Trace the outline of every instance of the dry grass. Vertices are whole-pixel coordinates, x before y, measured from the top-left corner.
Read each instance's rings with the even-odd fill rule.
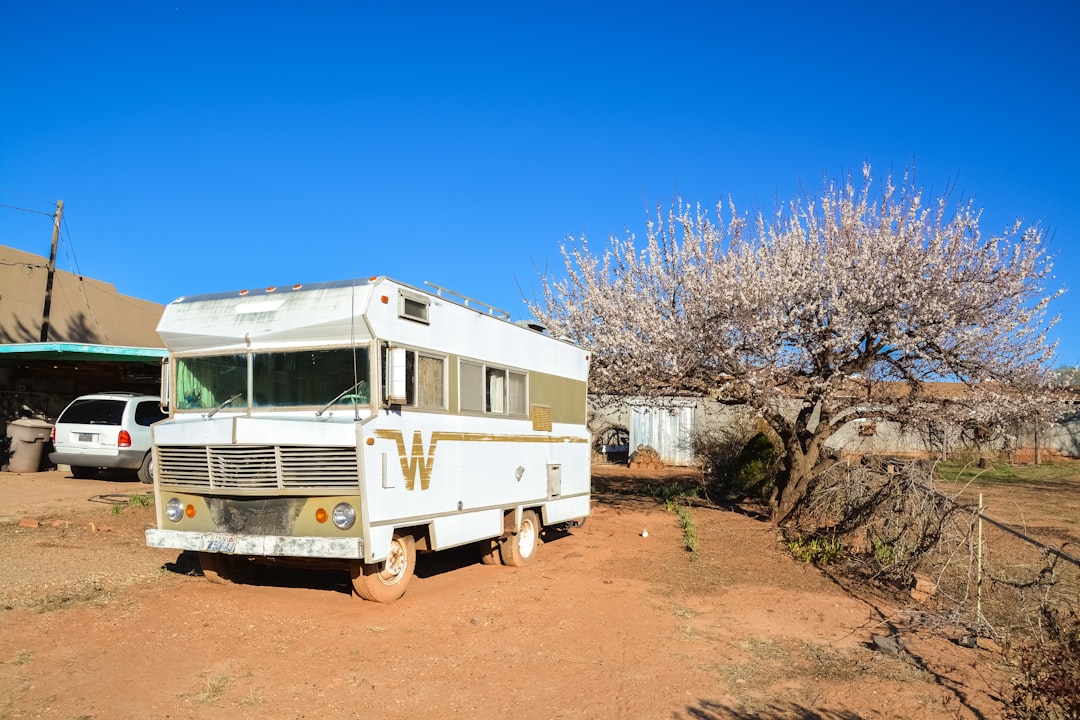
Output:
[[[198,703],[210,705],[218,702],[233,684],[233,678],[225,674],[216,674],[207,678],[202,689],[198,694],[195,699]]]

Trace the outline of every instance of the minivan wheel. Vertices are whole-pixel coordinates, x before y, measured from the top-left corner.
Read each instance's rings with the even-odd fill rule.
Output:
[[[80,466],[70,466],[72,476],[77,479],[93,479],[97,474],[97,469],[92,467]]]
[[[153,476],[154,467],[153,462],[152,453],[147,453],[143,460],[139,469],[137,472],[139,480],[143,483],[148,484],[152,484],[154,479]]]

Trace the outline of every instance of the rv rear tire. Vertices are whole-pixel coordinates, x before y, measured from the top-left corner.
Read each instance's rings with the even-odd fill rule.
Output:
[[[373,563],[367,563],[357,560],[351,562],[350,566],[352,586],[357,595],[366,600],[376,602],[387,603],[399,599],[404,593],[414,574],[416,558],[415,542],[413,536],[395,534],[392,539],[389,553],[385,561]]]
[[[502,565],[499,539],[495,539],[480,541],[481,553],[481,563],[487,565]]]
[[[540,536],[541,527],[536,513],[531,510],[527,510],[522,513],[520,528],[518,532],[512,534],[500,544],[500,552],[502,564],[514,567],[523,567],[532,563],[535,557],[536,550],[541,541]]]
[[[257,568],[248,558],[222,554],[199,552],[199,560],[204,576],[210,583],[219,584],[242,583],[254,579]]]

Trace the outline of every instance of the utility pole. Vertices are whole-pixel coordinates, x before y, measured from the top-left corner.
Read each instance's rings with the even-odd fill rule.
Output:
[[[47,342],[50,328],[51,297],[55,271],[57,249],[63,209],[63,200],[58,200],[56,212],[53,217],[54,221],[50,254],[47,271],[47,280],[44,300],[43,315],[40,338],[41,343]]]

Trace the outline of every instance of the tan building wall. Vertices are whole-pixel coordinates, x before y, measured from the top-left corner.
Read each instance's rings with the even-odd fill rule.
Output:
[[[163,305],[120,294],[112,284],[57,270],[54,276],[48,342],[89,343],[122,346],[164,348],[155,328],[163,311]],[[39,342],[47,277],[47,258],[0,245],[0,344]]]

